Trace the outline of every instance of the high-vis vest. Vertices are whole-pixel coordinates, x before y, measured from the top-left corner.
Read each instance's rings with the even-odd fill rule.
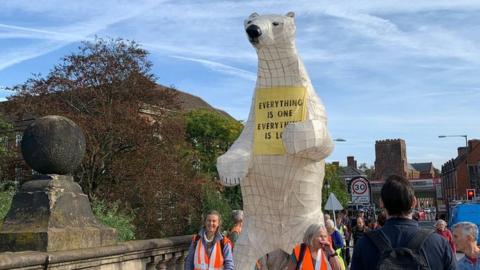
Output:
[[[337,257],[340,263],[340,266],[342,270],[344,270],[346,269],[344,260],[343,260],[341,252],[342,250],[342,248],[339,248],[335,250],[335,253],[337,253],[338,257]],[[331,234],[328,238],[329,243],[333,246],[333,237]],[[345,239],[343,239],[344,246],[345,248],[346,241],[345,243]]]
[[[312,254],[311,256],[310,248],[307,246],[305,250],[304,256],[301,264],[298,269],[301,270],[331,270],[331,267],[324,253],[321,249],[318,250],[315,265],[313,265]],[[294,253],[297,263],[300,259],[300,255],[301,245],[296,245],[294,249]]]
[[[223,254],[222,245],[218,240],[213,247],[209,258],[208,254],[207,249],[203,244],[202,239],[196,239],[196,235],[193,240],[197,243],[195,248],[194,259],[194,270],[223,270],[224,260]],[[220,241],[224,241],[229,245],[229,241],[224,238]]]

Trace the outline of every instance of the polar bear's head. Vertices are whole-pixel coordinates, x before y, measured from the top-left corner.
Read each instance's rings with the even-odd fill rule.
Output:
[[[252,13],[244,22],[245,30],[249,40],[254,47],[258,49],[264,47],[292,47],[294,43],[295,28],[294,17],[295,16],[293,12],[288,12],[285,16],[281,15],[260,15],[256,13]]]

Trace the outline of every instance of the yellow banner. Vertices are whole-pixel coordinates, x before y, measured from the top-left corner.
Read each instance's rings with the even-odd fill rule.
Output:
[[[285,150],[282,139],[282,132],[288,123],[303,121],[306,119],[306,89],[303,87],[279,87],[275,88],[261,88],[256,90],[255,103],[254,155],[281,155],[285,154]]]

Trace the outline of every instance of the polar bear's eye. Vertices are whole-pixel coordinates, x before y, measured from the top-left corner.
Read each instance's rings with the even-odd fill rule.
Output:
[[[272,23],[274,26],[278,26],[280,24],[278,22],[274,22]]]

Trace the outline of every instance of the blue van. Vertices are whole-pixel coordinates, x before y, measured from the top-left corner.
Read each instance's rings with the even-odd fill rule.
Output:
[[[475,224],[480,228],[480,202],[464,202],[466,203],[461,203],[452,207],[450,213],[450,218],[448,223],[450,230],[456,223],[466,221],[471,222]],[[480,238],[476,240],[479,245],[480,243]]]

